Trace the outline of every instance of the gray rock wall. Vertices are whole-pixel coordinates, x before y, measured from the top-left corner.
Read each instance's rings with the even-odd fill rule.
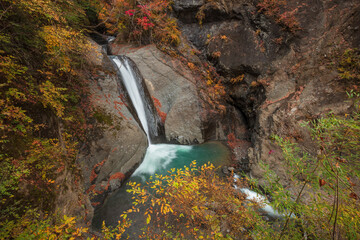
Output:
[[[346,92],[351,88],[351,82],[340,81],[336,69],[336,59],[346,47],[359,48],[360,44],[359,23],[360,3],[354,0],[330,1],[306,0],[301,2],[294,0],[287,0],[286,10],[290,11],[294,10],[296,19],[301,27],[297,32],[292,33],[275,19],[261,12],[256,5],[258,1],[237,0],[205,1],[187,1],[175,0],[175,15],[178,19],[183,33],[192,44],[201,51],[203,57],[212,62],[219,74],[223,76],[229,98],[228,102],[243,112],[252,131],[252,139],[253,147],[249,149],[248,156],[252,166],[252,175],[261,180],[264,172],[258,167],[258,162],[263,161],[270,164],[270,168],[279,174],[284,181],[284,185],[288,184],[281,150],[268,138],[273,134],[288,138],[310,152],[316,154],[316,146],[312,141],[307,129],[299,126],[300,121],[314,120],[325,115],[331,111],[336,114],[343,114],[349,111],[351,103],[347,102]],[[230,79],[244,73],[244,80],[235,84],[230,84]],[[196,15],[199,11],[203,11],[205,17],[200,25]]]
[[[166,114],[166,118],[164,117],[165,132],[167,140],[177,142],[181,144],[201,143],[205,141],[202,134],[202,123],[200,117],[201,110],[199,105],[199,101],[193,78],[190,72],[179,61],[164,54],[153,45],[137,48],[132,48],[129,46],[113,45],[111,50],[114,55],[126,55],[132,59],[138,67],[144,79],[151,96],[160,102],[161,106],[158,106],[159,111]]]
[[[93,110],[94,114],[89,118],[92,128],[88,130],[88,138],[80,150],[78,157],[78,162],[82,169],[87,194],[89,194],[94,207],[100,204],[108,192],[112,191],[120,187],[123,180],[130,175],[141,162],[145,154],[148,145],[146,136],[142,129],[129,110],[129,104],[127,101],[126,93],[121,89],[118,77],[114,68],[107,56],[102,53],[101,47],[94,44],[96,49],[89,56],[95,66],[92,74],[89,78],[89,85]]]

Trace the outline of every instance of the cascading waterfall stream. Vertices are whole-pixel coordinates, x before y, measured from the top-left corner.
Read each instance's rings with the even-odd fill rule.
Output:
[[[118,69],[121,75],[123,83],[135,109],[141,124],[147,136],[149,144],[144,159],[142,163],[136,170],[133,174],[133,176],[139,176],[144,182],[148,176],[155,174],[155,172],[162,169],[166,169],[169,164],[176,158],[179,152],[190,152],[193,147],[191,146],[187,146],[168,144],[152,144],[150,133],[150,128],[154,128],[157,126],[149,126],[147,116],[145,110],[145,104],[142,96],[139,90],[138,83],[136,78],[137,76],[134,72],[132,67],[129,63],[129,59],[124,56],[108,56],[114,62]]]
[[[108,56],[117,67],[121,76],[126,89],[135,109],[142,126],[147,136],[149,145],[142,163],[131,176],[129,180],[144,182],[151,176],[155,174],[167,174],[167,171],[172,168],[181,168],[195,160],[199,166],[211,161],[214,165],[223,164],[226,159],[230,159],[230,154],[227,148],[223,145],[219,143],[213,142],[206,143],[201,145],[189,146],[170,144],[152,144],[150,133],[157,126],[152,126],[149,122],[146,113],[146,104],[139,90],[139,82],[132,66],[129,62],[128,58],[121,56]],[[108,225],[117,225],[119,215],[125,210],[131,207],[131,197],[126,191],[126,186],[119,189],[111,195],[100,208],[96,209],[93,221],[93,227],[100,229],[104,219]],[[239,189],[253,199],[254,196],[260,199],[265,198],[263,197],[247,189]],[[264,210],[275,217],[277,213],[267,205]],[[140,228],[143,226],[137,226],[133,228]]]
[[[146,118],[145,107],[142,97],[138,89],[137,83],[134,75],[130,65],[127,59],[125,58],[120,59],[118,56],[109,56],[111,60],[115,63],[121,75],[126,89],[134,106],[137,113],[138,117],[145,132],[150,145],[151,145],[151,140],[150,138],[148,122]]]

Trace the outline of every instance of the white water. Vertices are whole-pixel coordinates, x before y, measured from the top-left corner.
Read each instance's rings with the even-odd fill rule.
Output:
[[[192,146],[187,146],[167,144],[151,144],[149,133],[149,128],[145,112],[145,106],[143,100],[136,83],[137,81],[133,73],[132,68],[126,58],[120,59],[116,56],[111,56],[112,61],[117,65],[118,69],[122,76],[123,82],[134,106],[140,121],[147,136],[149,142],[149,146],[146,152],[144,159],[142,163],[136,170],[133,174],[133,176],[137,176],[143,178],[144,181],[147,175],[153,175],[157,172],[166,169],[168,165],[182,153],[191,151]]]
[[[133,174],[132,177],[139,177],[145,181],[147,177],[155,174],[156,173],[163,174],[162,172],[169,168],[179,168],[199,157],[205,157],[207,161],[217,156],[219,151],[213,147],[210,149],[201,150],[198,146],[189,146],[166,144],[151,144],[149,133],[149,128],[145,112],[145,106],[141,95],[138,88],[137,81],[133,73],[132,68],[126,58],[122,59],[115,56],[110,56],[110,58],[117,66],[122,76],[124,84],[130,97],[149,142],[149,146],[142,163]],[[102,207],[101,211],[96,214],[98,227],[100,228],[105,216],[108,220],[112,220],[112,217],[116,216],[113,224],[116,225],[118,220],[117,216],[119,216],[122,211],[118,213],[117,211],[127,204],[131,204],[126,194],[125,188],[118,192],[118,195],[113,195],[113,199],[108,199],[108,205],[106,204]],[[285,215],[280,214],[269,205],[267,199],[259,194],[248,189],[235,187],[237,189],[238,189],[247,195],[247,199],[252,199],[265,204],[263,210],[270,216],[277,218],[281,218]],[[122,207],[113,209],[117,205],[116,204]],[[217,152],[212,152],[213,150]]]
[[[123,82],[134,106],[140,121],[143,127],[149,141],[149,145],[142,163],[132,175],[140,177],[145,181],[146,175],[153,175],[157,172],[166,169],[169,164],[175,159],[177,158],[178,153],[185,152],[190,152],[193,146],[187,146],[167,144],[161,144],[153,145],[150,140],[148,123],[146,118],[144,102],[138,88],[131,66],[126,58],[120,59],[115,56],[111,56],[111,58],[118,68],[122,76]],[[256,201],[264,204],[263,210],[271,217],[282,217],[283,215],[279,213],[270,206],[268,200],[263,196],[246,188],[238,188],[235,184],[235,188],[247,195],[247,199]],[[234,177],[239,178],[236,174]]]
[[[271,206],[270,207],[269,202],[266,197],[265,197],[258,193],[246,188],[239,188],[239,187],[235,185],[235,189],[239,190],[246,195],[246,199],[249,200],[255,201],[264,205],[263,209],[262,207],[261,209],[265,212],[271,217],[276,218],[282,218],[288,216],[280,213]],[[236,179],[239,179],[239,176],[235,174],[234,177],[235,178],[234,180],[236,183]],[[291,218],[295,217],[294,216],[292,213]]]
[[[145,175],[153,175],[157,172],[167,169],[167,166],[174,160],[178,158],[181,153],[188,152],[192,151],[192,146],[175,145],[169,144],[158,144],[154,145],[149,145],[146,154],[142,163],[136,170],[133,174],[133,176],[139,176],[145,180]]]
[[[148,124],[146,117],[144,103],[141,95],[138,89],[138,87],[136,83],[137,81],[135,77],[127,59],[123,60],[124,59],[120,60],[118,57],[115,56],[111,57],[112,61],[116,64],[122,76],[123,82],[129,95],[134,106],[140,121],[149,141],[149,144],[151,144],[149,133],[149,129]]]

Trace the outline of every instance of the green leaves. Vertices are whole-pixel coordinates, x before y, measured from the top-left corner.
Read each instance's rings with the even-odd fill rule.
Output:
[[[346,49],[341,57],[338,68],[339,73],[340,72],[339,76],[343,79],[350,80],[355,80],[359,81],[360,79],[360,50],[356,48],[352,49]]]
[[[266,172],[265,176],[269,185],[265,190],[272,194],[272,205],[281,212],[292,213],[296,215],[295,220],[288,217],[285,225],[280,233],[281,238],[300,239],[304,236],[297,234],[303,230],[317,239],[330,239],[336,236],[342,236],[349,239],[356,239],[360,238],[359,228],[354,226],[360,226],[360,219],[354,216],[360,216],[360,205],[358,200],[355,182],[360,182],[360,165],[358,161],[360,154],[360,118],[359,111],[356,107],[352,115],[338,116],[332,114],[308,123],[313,139],[318,145],[318,156],[313,156],[306,152],[297,145],[277,136],[271,136],[282,149],[287,171],[288,183],[292,190],[291,192],[281,184],[275,172],[270,170],[268,165],[263,164],[262,167]],[[357,106],[358,102],[358,95],[353,92],[348,94]],[[297,226],[301,221],[301,229]]]
[[[65,167],[74,166],[76,150],[76,140],[83,136],[83,131],[86,127],[82,106],[89,106],[84,101],[86,94],[84,69],[86,58],[82,57],[90,51],[91,47],[82,27],[86,22],[84,9],[79,5],[79,1],[53,0],[6,0],[1,2],[0,13],[0,93],[0,147],[1,151],[0,164],[0,174],[1,178],[0,189],[0,207],[1,211],[0,232],[4,230],[10,234],[7,238],[16,238],[35,218],[25,216],[26,211],[35,209],[44,214],[48,211],[53,210],[54,190],[55,178],[64,171]],[[27,224],[21,224],[23,218],[28,220]],[[66,230],[66,234],[71,234]]]

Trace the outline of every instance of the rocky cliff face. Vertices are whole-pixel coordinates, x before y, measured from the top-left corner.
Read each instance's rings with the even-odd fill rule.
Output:
[[[260,161],[266,161],[283,179],[286,186],[286,170],[282,167],[280,150],[269,140],[269,136],[275,134],[291,139],[310,151],[315,151],[307,130],[298,126],[301,121],[312,120],[324,115],[330,111],[336,114],[347,113],[350,104],[346,102],[346,92],[351,84],[340,80],[336,68],[336,57],[347,47],[360,47],[359,30],[360,6],[358,1],[322,1],[308,0],[300,2],[289,0],[283,11],[293,12],[298,25],[299,29],[292,32],[274,16],[260,10],[258,4],[263,1],[235,1],[227,0],[219,1],[187,0],[185,1],[174,1],[174,9],[183,33],[192,44],[201,51],[202,55],[212,63],[223,77],[227,88],[228,102],[245,115],[252,134],[252,146],[248,151],[248,157],[251,163],[251,172],[254,177],[261,179],[263,174],[256,164]],[[230,84],[230,79],[244,74],[244,80],[234,84]]]
[[[293,31],[263,11],[259,11],[258,1],[240,0],[207,1],[203,0],[175,0],[173,9],[185,39],[183,43],[191,45],[201,52],[200,58],[193,56],[195,62],[210,61],[222,78],[226,89],[226,114],[220,114],[208,108],[201,97],[202,94],[193,72],[178,59],[165,54],[152,45],[138,48],[128,45],[111,44],[110,52],[115,55],[125,54],[137,64],[157,113],[165,128],[166,141],[184,144],[201,143],[208,140],[227,140],[232,148],[236,159],[244,170],[250,170],[252,176],[258,178],[262,184],[266,184],[262,179],[263,172],[258,166],[259,161],[269,163],[271,168],[281,176],[284,185],[289,184],[286,179],[286,170],[283,166],[281,150],[268,139],[273,134],[280,135],[300,144],[304,148],[311,152],[316,151],[307,130],[299,126],[300,121],[313,120],[331,111],[336,114],[346,113],[351,105],[344,101],[350,84],[339,80],[335,65],[336,59],[344,47],[359,47],[360,41],[359,33],[360,7],[356,0],[340,1],[331,1],[305,0],[299,6],[296,0],[288,0],[288,11],[294,10],[299,29]],[[122,181],[141,161],[147,146],[146,138],[120,84],[112,65],[98,48],[97,55],[92,58],[99,67],[92,76],[90,83],[97,112],[94,118],[94,127],[90,132],[91,138],[82,148],[79,161],[83,168],[87,192],[92,196],[92,205],[96,206],[102,202],[104,194],[119,187]]]
[[[144,79],[151,96],[164,123],[165,127],[165,133],[167,141],[184,144],[199,143],[204,142],[204,138],[202,134],[202,123],[200,119],[201,110],[199,105],[199,101],[194,83],[193,76],[178,60],[174,59],[158,50],[154,45],[138,48],[132,48],[126,45],[119,45],[113,44],[111,48],[112,54],[119,55],[125,55],[131,58],[137,65]]]
[[[92,53],[91,59],[96,68],[93,70],[89,80],[89,84],[94,114],[89,120],[92,124],[92,128],[88,130],[88,138],[80,150],[78,157],[78,162],[82,169],[86,192],[90,197],[93,208],[101,204],[106,194],[117,189],[121,186],[123,180],[130,175],[141,162],[148,145],[146,136],[132,112],[126,93],[120,85],[119,78],[113,65],[103,52],[101,46],[95,45],[97,50]],[[89,219],[91,219],[91,213],[89,213]]]

